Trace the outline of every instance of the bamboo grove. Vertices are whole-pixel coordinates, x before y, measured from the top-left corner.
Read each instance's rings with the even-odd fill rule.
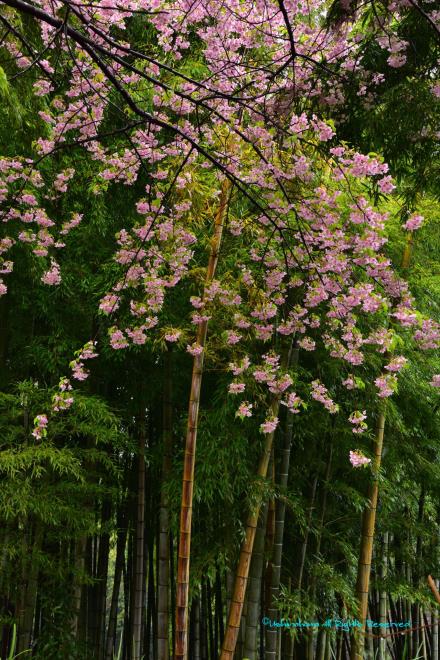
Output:
[[[39,660],[439,660],[440,552],[440,231],[440,12],[431,0],[346,2],[279,0],[90,0],[0,0],[0,660],[29,657]]]

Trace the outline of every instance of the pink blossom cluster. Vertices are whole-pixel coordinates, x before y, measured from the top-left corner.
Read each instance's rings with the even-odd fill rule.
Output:
[[[268,434],[273,433],[276,429],[278,425],[279,421],[277,417],[271,417],[267,419],[266,418],[265,422],[260,425],[260,431],[264,434]]]
[[[386,374],[376,378],[374,382],[378,390],[378,396],[381,398],[386,398],[391,396],[396,391],[397,387],[397,377],[393,374]]]
[[[90,373],[84,366],[84,361],[97,357],[98,355],[95,351],[96,341],[91,340],[84,345],[83,348],[75,352],[75,359],[71,361],[69,365],[72,371],[72,377],[77,380],[82,381],[87,379]]]
[[[69,380],[63,376],[59,382],[59,392],[54,394],[52,401],[52,410],[55,412],[59,412],[65,410],[71,407],[74,401],[72,394],[71,396],[72,387]]]
[[[362,36],[350,29],[324,30],[312,18],[328,11],[326,0],[284,3],[294,28],[299,55],[291,67],[291,49],[279,1],[271,0],[248,7],[240,0],[189,2],[185,0],[131,0],[124,9],[110,1],[96,13],[95,3],[75,4],[75,18],[91,44],[110,49],[113,57],[104,58],[110,75],[104,75],[97,60],[62,32],[54,42],[55,26],[41,22],[41,38],[46,50],[33,83],[35,96],[46,96],[39,116],[45,127],[35,146],[43,159],[65,144],[79,139],[96,175],[91,190],[98,196],[112,183],[141,185],[138,179],[141,169],[148,173],[146,184],[131,209],[138,219],[119,231],[114,259],[118,274],[98,306],[103,315],[113,316],[108,339],[114,350],[143,345],[156,332],[169,343],[177,342],[183,331],[162,326],[167,295],[192,276],[195,249],[206,245],[225,172],[246,201],[258,202],[258,212],[229,218],[231,270],[206,284],[202,294],[191,297],[193,327],[209,322],[219,328],[233,376],[238,378],[251,366],[247,356],[238,362],[234,352],[250,339],[268,343],[295,336],[298,347],[311,352],[323,344],[332,357],[356,367],[363,364],[367,351],[387,352],[397,331],[387,325],[398,325],[423,349],[435,349],[440,343],[439,325],[416,312],[406,283],[394,271],[385,253],[387,212],[367,199],[366,189],[390,195],[396,187],[387,164],[374,155],[366,155],[337,144],[337,126],[316,114],[318,105],[344,108],[347,81],[359,73],[358,102],[374,105],[376,87],[384,82],[384,73],[363,68]],[[44,167],[24,158],[1,158],[0,163],[0,201],[6,207],[1,219],[9,235],[0,239],[0,254],[6,254],[18,241],[38,258],[50,258],[52,264],[40,280],[53,287],[61,282],[60,268],[52,253],[65,245],[60,239],[80,223],[83,215],[76,213],[59,228],[49,209],[67,191],[76,171],[70,166],[49,176]],[[114,106],[114,81],[121,85],[134,116],[141,83],[152,90],[152,120],[134,124],[126,141],[98,139],[108,111]],[[400,28],[408,3],[404,0],[393,0],[377,26],[376,40],[392,68],[404,66],[408,48]],[[279,356],[267,353],[251,375],[295,414],[302,404],[289,373],[280,374]],[[157,55],[148,54],[139,66],[136,58],[127,57],[130,47],[126,21],[140,10],[157,35]],[[170,90],[170,71],[180,72],[180,61],[189,50],[195,33],[206,63],[192,81],[178,72]],[[52,78],[59,48],[74,56],[76,65],[66,71],[66,90],[53,94]],[[400,355],[384,367],[388,373],[375,380],[380,397],[390,396],[406,359]],[[33,64],[12,32],[5,35],[5,46],[21,72]],[[311,396],[333,414],[339,409],[320,380],[312,381]],[[83,362],[95,356],[94,347],[86,345],[71,364],[74,379],[84,380],[88,374]],[[254,63],[250,74],[244,53],[261,53],[263,44],[268,61]],[[206,171],[221,162],[223,173],[211,175],[216,184],[206,191]],[[416,213],[403,226],[408,231],[419,229],[424,219]],[[58,22],[59,4],[42,1],[42,8]],[[298,115],[293,113],[293,98],[313,99]],[[203,345],[188,342],[185,350],[196,359],[203,354]],[[320,65],[322,61],[339,73],[326,82]],[[319,147],[331,140],[331,160],[322,158]],[[0,266],[0,275],[9,275],[13,262],[5,257]],[[122,307],[130,312],[130,321],[122,324],[116,313]],[[355,389],[358,381],[352,373],[343,381],[347,389]],[[196,123],[200,107],[213,121]],[[243,391],[245,382],[230,383],[230,393]],[[326,170],[329,183],[316,182],[316,173]],[[277,122],[283,117],[281,161]],[[275,419],[265,421],[263,432],[274,432]],[[247,417],[253,405],[245,402],[238,416]],[[363,419],[356,416],[351,420],[355,430],[362,428]],[[235,147],[224,142],[225,126]],[[8,290],[0,278],[0,296]],[[240,121],[243,106],[249,116]],[[242,258],[244,245],[251,246]]]
[[[403,228],[409,231],[413,231],[417,230],[422,226],[424,219],[424,217],[420,215],[414,214],[402,225]]]
[[[363,433],[368,427],[364,420],[367,418],[366,410],[362,411],[356,410],[350,414],[349,419],[350,423],[353,425],[352,432],[356,434]]]
[[[313,399],[319,402],[332,414],[338,413],[339,408],[338,404],[335,403],[328,394],[328,391],[321,381],[317,380],[313,380],[311,384],[311,395]]]
[[[236,412],[236,417],[243,419],[246,417],[250,417],[252,416],[252,412],[253,404],[248,402],[249,401],[245,401],[240,404],[240,405],[237,411]]]
[[[359,450],[349,451],[349,459],[352,466],[356,468],[368,465],[372,460],[368,458]]]
[[[36,416],[34,420],[34,428],[31,434],[38,440],[46,436],[47,432],[48,419],[45,414],[41,414]]]

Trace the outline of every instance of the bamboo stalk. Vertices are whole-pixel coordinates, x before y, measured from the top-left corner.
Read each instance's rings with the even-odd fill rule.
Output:
[[[432,630],[432,660],[439,660],[439,629],[438,612],[433,609],[432,612],[432,619],[434,619]],[[437,580],[437,586],[430,575],[428,578],[428,583],[433,582],[435,588],[437,593],[436,592],[435,598],[440,605],[440,595],[437,589],[439,583]]]
[[[356,594],[359,605],[359,615],[362,626],[354,636],[350,656],[351,660],[363,660],[363,654],[365,639],[365,622],[367,617],[369,585],[375,528],[379,484],[378,475],[381,464],[385,423],[386,415],[386,402],[383,402],[376,425],[375,452],[373,467],[373,479],[370,484],[368,497],[369,505],[365,510],[363,515],[361,545],[358,567]]]
[[[177,575],[176,612],[176,627],[175,660],[187,660],[188,632],[189,569],[190,563],[191,530],[193,499],[194,475],[200,394],[202,381],[204,354],[204,350],[194,357],[190,395],[186,438],[180,520],[180,528]],[[225,179],[222,185],[219,204],[214,223],[214,234],[212,239],[205,282],[205,288],[209,285],[214,277],[217,265],[222,238],[224,220],[231,184],[229,179]],[[196,343],[204,349],[206,341],[208,322],[204,321],[198,326]]]
[[[242,544],[235,579],[225,636],[223,642],[220,660],[233,660],[240,625],[249,573],[258,520],[262,504],[262,493],[258,492],[256,499],[256,503],[247,520],[245,538]],[[262,479],[266,478],[275,434],[275,432],[266,434],[263,453],[260,459],[257,476]],[[273,417],[277,417],[279,409],[279,397],[275,396],[271,404],[271,412]]]
[[[431,575],[429,575],[428,578],[428,583],[435,598],[440,605],[440,595],[435,583]]]
[[[388,543],[389,539],[388,532],[383,533],[383,546],[381,572],[381,578],[383,581],[387,577],[388,565]],[[387,591],[382,587],[379,597],[379,619],[380,623],[385,624],[387,621]],[[384,627],[381,631],[381,638],[379,641],[379,660],[386,660],[386,644],[385,631]]]
[[[278,596],[280,583],[286,509],[286,504],[284,498],[280,498],[276,500],[275,517],[275,531],[273,544],[272,561],[271,583],[266,605],[267,616],[271,619],[275,619],[277,614],[277,610],[275,606],[275,602]],[[286,425],[283,446],[281,452],[281,457],[278,480],[279,487],[283,491],[287,488],[290,463],[291,448],[293,433],[293,426],[294,414],[288,411],[286,412]],[[278,640],[280,636],[275,628],[268,627],[265,632],[265,654],[266,660],[275,660]],[[293,340],[288,358],[288,366],[295,367],[298,362],[299,351],[297,347],[293,347]]]
[[[125,553],[127,530],[125,520],[125,512],[123,508],[118,516],[117,545],[112,594],[109,613],[109,617],[107,633],[105,656],[105,660],[113,660],[115,643],[118,604],[121,580],[125,558]]]
[[[143,583],[145,578],[144,553],[145,537],[144,539],[145,527],[145,437],[142,422],[139,435],[138,452],[138,480],[137,503],[136,530],[135,558],[134,567],[134,577],[133,610],[131,618],[131,635],[132,641],[131,660],[140,660],[141,656],[142,627],[143,597]]]
[[[28,580],[24,602],[24,609],[21,621],[21,628],[17,640],[17,653],[24,652],[30,648],[31,641],[37,594],[38,580],[40,561],[39,554],[41,549],[43,538],[43,524],[38,520],[35,525],[35,530],[33,542],[33,547],[28,576]]]
[[[252,557],[249,578],[249,586],[247,596],[247,613],[246,628],[244,650],[244,657],[250,660],[257,660],[258,646],[259,614],[261,599],[261,593],[262,579],[264,564],[264,538],[267,520],[268,510],[268,506],[266,503],[262,508],[259,519]]]
[[[102,504],[101,517],[101,524],[104,528],[104,531],[101,526],[101,533],[99,539],[99,548],[97,564],[97,578],[99,581],[96,585],[96,599],[97,605],[96,620],[97,624],[95,645],[97,658],[101,658],[104,656],[105,638],[106,604],[109,553],[110,547],[110,539],[108,531],[104,527],[108,523],[111,517],[111,502],[105,499]]]
[[[209,645],[209,656],[212,660],[216,660],[217,654],[217,649],[214,649],[214,629],[212,599],[213,594],[211,586],[210,580],[211,579],[207,578],[206,588],[207,604],[208,631]]]
[[[158,654],[158,660],[169,660],[169,641],[168,637],[169,619],[169,568],[170,564],[169,523],[169,508],[164,486],[169,476],[171,468],[172,436],[172,380],[171,357],[170,351],[166,351],[164,358],[164,371],[163,422],[163,444],[162,481],[159,517],[158,571],[157,587],[158,591],[158,636],[157,640]]]
[[[72,601],[73,605],[73,617],[71,627],[72,633],[77,641],[79,638],[79,626],[80,618],[79,616],[80,612],[82,588],[82,582],[85,563],[86,546],[87,544],[86,537],[80,537],[75,545],[75,573],[73,595]]]

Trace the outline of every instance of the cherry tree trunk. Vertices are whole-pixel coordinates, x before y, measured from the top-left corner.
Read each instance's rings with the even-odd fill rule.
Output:
[[[188,648],[188,610],[191,531],[196,444],[198,425],[198,418],[204,359],[204,350],[198,355],[194,356],[190,395],[185,450],[180,520],[180,529],[177,572],[175,660],[187,660]],[[229,179],[225,179],[222,185],[219,205],[214,224],[214,234],[212,240],[205,282],[205,286],[209,285],[214,277],[217,265],[222,238],[224,220],[231,184]],[[196,343],[204,349],[207,333],[207,321],[198,325]]]

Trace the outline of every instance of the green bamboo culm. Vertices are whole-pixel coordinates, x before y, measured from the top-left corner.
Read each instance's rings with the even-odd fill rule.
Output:
[[[27,649],[17,654],[15,654],[16,647],[17,643],[17,631],[16,624],[14,624],[12,634],[11,647],[8,655],[7,660],[15,660],[15,659],[23,656],[24,654],[31,653],[31,649]]]

